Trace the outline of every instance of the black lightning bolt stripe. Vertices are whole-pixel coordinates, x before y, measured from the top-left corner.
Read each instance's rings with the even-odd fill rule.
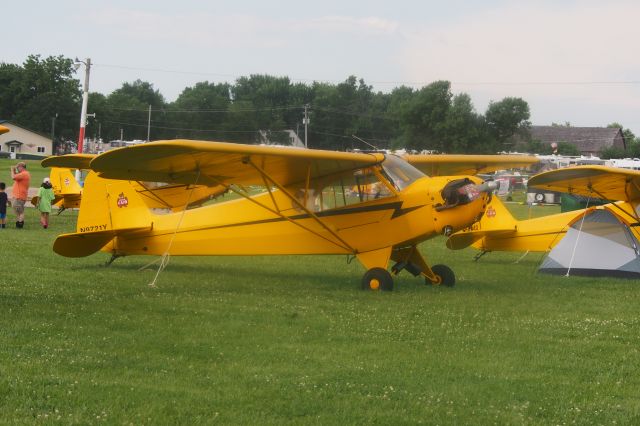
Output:
[[[389,210],[393,209],[393,213],[390,219],[394,219],[424,206],[422,205],[404,209],[402,208],[403,202],[401,201],[396,202],[367,206],[336,209],[321,212],[317,212],[316,217],[327,217],[363,213],[369,212]],[[237,223],[211,227],[206,229],[213,229],[229,227],[253,225],[260,224],[277,222],[287,220],[281,216],[276,218],[266,219],[262,220]],[[288,216],[289,219],[294,220],[299,220],[311,218],[311,215],[305,213],[297,215]]]
[[[425,204],[404,209],[402,207],[403,201],[394,202],[367,206],[355,207],[330,210],[316,213],[316,217],[326,217],[353,214],[389,210],[393,209],[392,220],[402,216],[410,212],[425,206]],[[256,225],[261,224],[278,222],[288,220],[282,217],[252,221],[237,223],[227,224],[216,226],[202,227],[194,230],[180,231],[183,232],[188,232],[206,229],[217,229],[241,226]],[[294,220],[298,220],[311,218],[311,215],[305,213],[288,217],[288,219]]]

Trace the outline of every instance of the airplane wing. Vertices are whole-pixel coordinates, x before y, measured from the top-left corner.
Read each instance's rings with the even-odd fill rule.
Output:
[[[404,159],[427,175],[434,176],[473,175],[480,173],[488,173],[500,170],[514,168],[526,168],[540,161],[535,156],[519,155],[442,155],[404,155]]]
[[[0,134],[2,134],[6,133],[10,131],[10,129],[5,126],[0,125]]]
[[[93,159],[97,156],[93,154],[67,154],[69,155],[56,156],[52,156],[48,157],[41,161],[42,167],[54,167],[74,169],[90,169],[89,165],[92,159]]]
[[[96,157],[89,166],[103,178],[174,183],[216,185],[222,182],[243,185],[264,185],[265,181],[258,168],[275,181],[284,186],[316,178],[378,164],[384,160],[384,155],[379,153],[351,153],[283,147],[248,145],[230,143],[184,140],[173,140],[148,143],[109,151]]]
[[[640,200],[640,171],[631,170],[601,166],[577,166],[545,172],[531,177],[528,182],[528,186],[548,190],[576,194],[589,197],[596,197],[608,200],[625,201]]]

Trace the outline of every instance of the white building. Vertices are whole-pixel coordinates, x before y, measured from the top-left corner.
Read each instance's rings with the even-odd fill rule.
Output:
[[[52,155],[52,142],[50,138],[41,134],[7,121],[1,122],[0,123],[11,130],[7,133],[0,135],[0,152],[8,152],[12,158],[43,158]]]

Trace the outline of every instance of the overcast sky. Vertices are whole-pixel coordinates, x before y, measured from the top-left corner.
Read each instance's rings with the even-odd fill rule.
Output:
[[[92,58],[91,90],[108,94],[125,83],[139,79],[150,82],[171,102],[186,88],[199,81],[228,82],[252,74],[271,74],[309,83],[315,80],[340,83],[353,74],[384,93],[402,84],[418,88],[440,78],[452,81],[453,93],[470,93],[478,113],[484,113],[489,101],[509,96],[523,97],[530,105],[532,124],[545,125],[568,121],[577,126],[603,126],[616,121],[640,135],[640,56],[637,44],[640,39],[640,2],[619,0],[552,1],[370,0],[275,1],[245,0],[221,1],[109,0],[10,1],[3,6],[1,62],[22,64],[29,54]]]

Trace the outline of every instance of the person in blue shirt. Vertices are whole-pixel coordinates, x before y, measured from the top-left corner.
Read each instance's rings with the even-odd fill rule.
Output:
[[[0,182],[0,228],[6,228],[6,217],[8,201],[8,197],[6,191],[5,193],[6,185],[4,182]]]

